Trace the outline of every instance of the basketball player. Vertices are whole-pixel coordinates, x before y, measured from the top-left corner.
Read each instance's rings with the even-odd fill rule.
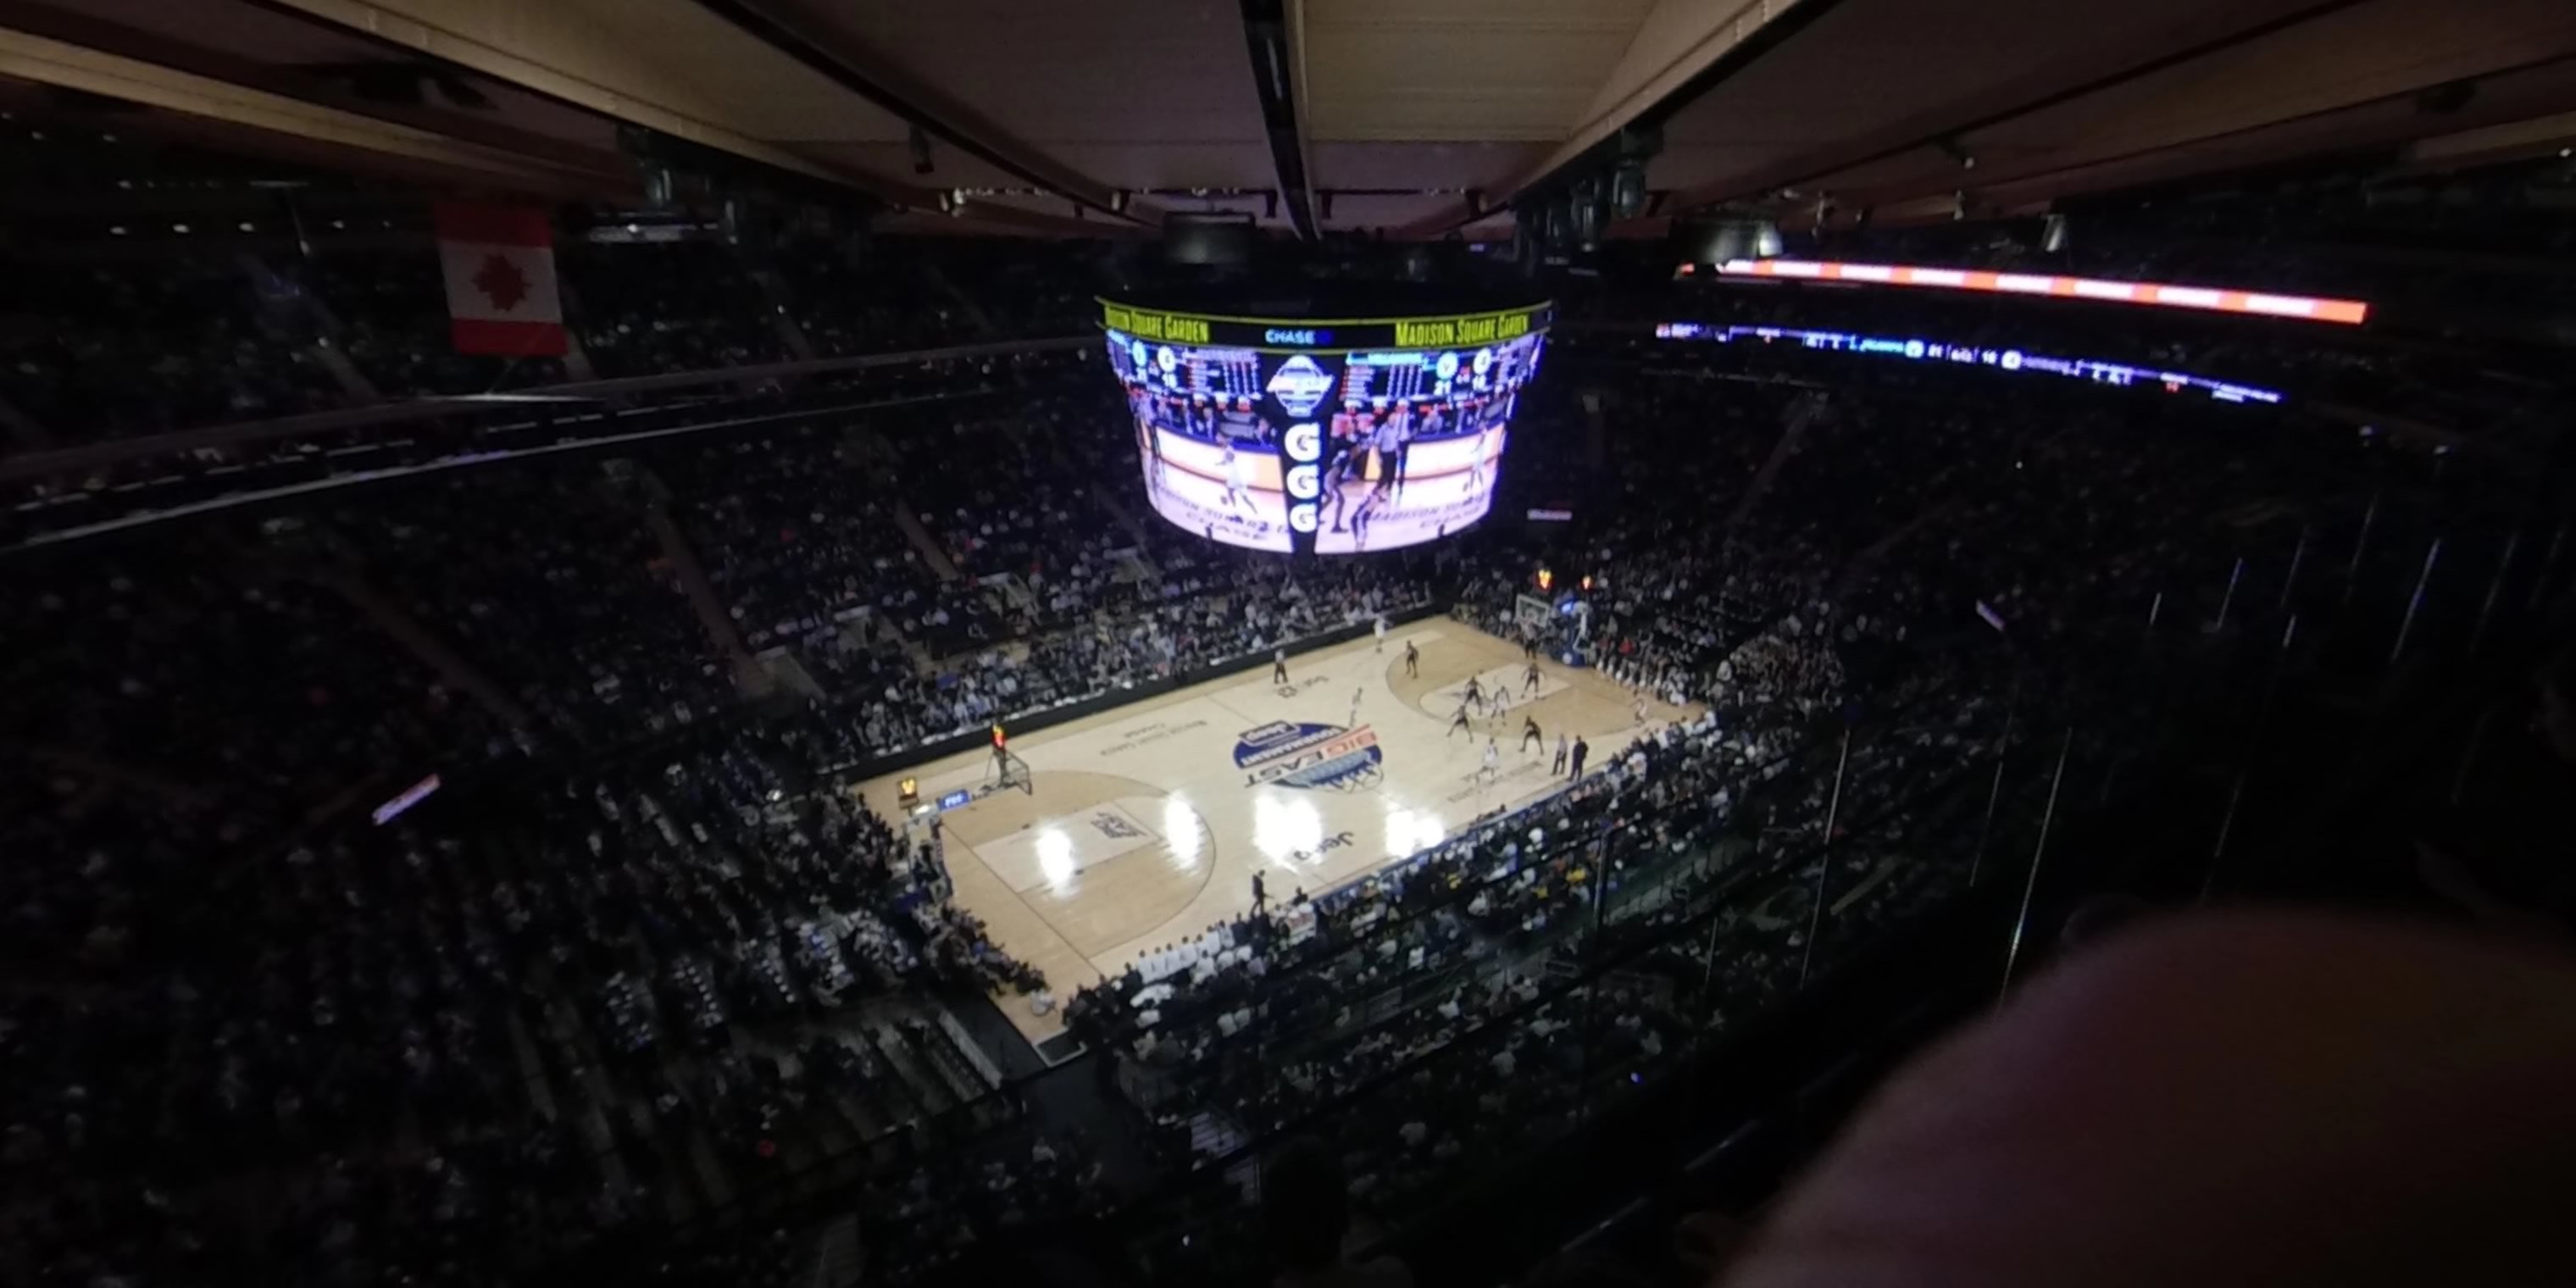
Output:
[[[1248,492],[1242,466],[1231,442],[1227,442],[1222,449],[1221,462],[1226,486],[1226,501],[1230,509],[1237,508],[1238,502],[1243,509],[1255,509]]]
[[[1569,742],[1567,736],[1561,732],[1555,750],[1554,759],[1550,772],[1551,776],[1566,773],[1569,757]]]
[[[1404,662],[1408,678],[1418,678],[1418,650],[1413,641],[1408,640],[1405,646]]]
[[[1353,440],[1336,437],[1328,449],[1330,457],[1322,476],[1322,489],[1331,500],[1332,510],[1330,530],[1337,533],[1345,532],[1344,515],[1349,500],[1346,486],[1358,473],[1359,448]]]
[[[1537,692],[1541,683],[1541,669],[1534,660],[1528,663],[1525,669],[1523,691],[1525,696]]]
[[[1388,422],[1393,431],[1394,455],[1391,468],[1382,459],[1381,466],[1382,473],[1392,484],[1392,494],[1396,499],[1400,499],[1411,442],[1415,436],[1415,417],[1410,403],[1398,402]]]
[[[1499,749],[1496,741],[1490,737],[1483,753],[1483,760],[1479,775],[1484,781],[1490,781],[1498,776]]]
[[[1460,732],[1468,732],[1472,741],[1472,728],[1470,722],[1468,704],[1463,699],[1444,734],[1444,742],[1451,736]]]
[[[1151,418],[1149,401],[1140,399],[1136,413],[1136,420],[1140,441],[1140,455],[1147,465],[1149,486],[1160,484],[1165,476],[1165,461],[1160,449],[1159,435]]]
[[[1648,722],[1648,704],[1646,698],[1641,695],[1634,700],[1633,711],[1636,723],[1641,727],[1645,726]]]
[[[1543,732],[1533,716],[1525,715],[1522,739],[1521,751],[1525,756],[1534,748],[1544,748]]]
[[[1387,620],[1382,614],[1375,618],[1373,629],[1375,640],[1374,652],[1382,654],[1389,631],[1389,625]]]
[[[1284,648],[1274,649],[1274,663],[1272,681],[1273,685],[1286,685],[1289,681],[1288,671],[1285,665],[1285,657]]]
[[[1381,484],[1368,491],[1351,515],[1350,526],[1354,552],[1364,550],[1368,526],[1385,502],[1388,490]]]
[[[1467,680],[1461,696],[1465,705],[1481,708],[1485,699],[1477,676],[1472,676]]]

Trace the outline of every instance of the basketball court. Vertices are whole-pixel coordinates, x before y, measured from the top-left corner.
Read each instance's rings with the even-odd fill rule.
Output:
[[[1275,685],[1266,664],[1009,741],[1028,769],[1030,788],[988,791],[993,755],[981,748],[859,783],[858,790],[883,817],[900,819],[899,780],[914,776],[922,801],[970,788],[976,799],[942,815],[956,903],[982,919],[998,946],[1043,971],[1059,1000],[1149,951],[1185,940],[1249,910],[1255,871],[1275,906],[1300,889],[1317,896],[1464,829],[1479,817],[1535,800],[1564,782],[1550,770],[1559,734],[1586,738],[1593,769],[1609,763],[1640,732],[1699,713],[1648,699],[1641,724],[1635,695],[1595,672],[1542,661],[1539,686],[1529,691],[1520,646],[1442,617],[1391,631],[1382,651],[1371,637],[1289,659],[1289,682]],[[1469,677],[1486,693],[1508,693],[1508,710],[1473,717],[1471,734],[1451,728]],[[1025,998],[1000,1004],[1033,1045],[1062,1033],[1061,1012],[1034,1016]],[[1544,745],[1523,751],[1524,718],[1536,718]],[[1402,655],[1408,641],[1419,650],[1419,676],[1408,676]],[[1486,771],[1489,739],[1498,761]]]

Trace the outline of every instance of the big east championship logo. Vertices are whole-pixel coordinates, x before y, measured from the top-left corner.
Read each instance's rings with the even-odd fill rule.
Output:
[[[1360,790],[1377,785],[1381,779],[1383,754],[1373,728],[1365,725],[1355,728],[1313,723],[1276,722],[1241,732],[1233,753],[1235,764],[1247,774],[1247,787],[1269,784],[1302,789],[1327,788],[1342,791]]]

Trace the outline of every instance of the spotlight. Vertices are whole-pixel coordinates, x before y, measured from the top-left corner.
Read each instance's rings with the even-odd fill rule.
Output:
[[[1603,205],[1597,185],[1588,180],[1575,184],[1568,207],[1568,225],[1572,239],[1581,250],[1590,251],[1597,249],[1601,235]]]
[[[1682,262],[1717,264],[1749,257],[1775,257],[1783,251],[1782,238],[1776,223],[1768,219],[1713,215],[1676,220],[1672,229],[1672,248]]]
[[[1253,256],[1255,224],[1249,213],[1218,212],[1175,212],[1163,223],[1163,256],[1168,263],[1200,265],[1231,265],[1247,263]]]
[[[1616,219],[1631,219],[1645,210],[1647,198],[1647,175],[1644,159],[1624,159],[1612,170],[1610,185],[1610,204],[1612,217]]]

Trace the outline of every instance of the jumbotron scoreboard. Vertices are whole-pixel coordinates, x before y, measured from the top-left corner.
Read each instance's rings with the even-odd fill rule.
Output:
[[[1553,310],[1547,302],[1464,306],[1453,296],[1418,298],[1418,308],[1361,312],[1303,305],[1220,312],[1178,301],[1102,301],[1101,323],[1112,369],[1127,393],[1146,497],[1164,520],[1219,542],[1270,551],[1350,554],[1430,542],[1472,526],[1491,509],[1517,396],[1537,372]]]

